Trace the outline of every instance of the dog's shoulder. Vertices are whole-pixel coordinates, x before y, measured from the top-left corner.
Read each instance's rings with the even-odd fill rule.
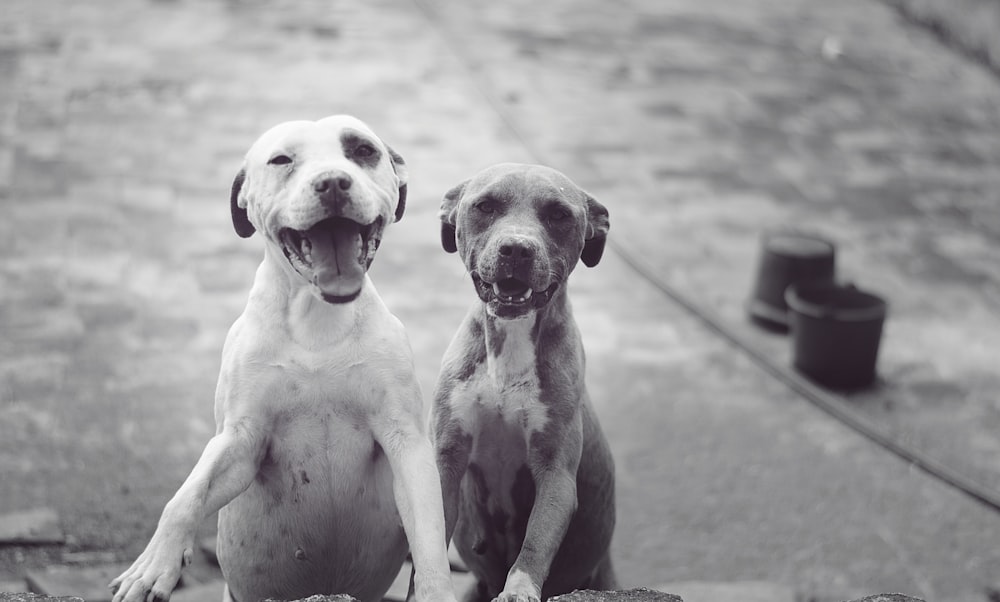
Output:
[[[471,311],[463,320],[461,325],[455,333],[442,359],[442,365],[439,377],[439,386],[468,381],[474,376],[480,366],[484,365],[487,359],[487,352],[484,331],[484,324],[477,312]]]

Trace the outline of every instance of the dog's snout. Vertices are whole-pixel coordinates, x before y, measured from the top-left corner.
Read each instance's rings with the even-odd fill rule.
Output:
[[[340,171],[327,171],[314,178],[312,182],[312,187],[316,195],[322,204],[338,213],[349,200],[349,192],[353,184],[353,180],[350,174]]]
[[[318,177],[314,180],[313,185],[314,191],[321,194],[334,193],[338,191],[345,191],[350,189],[353,183],[351,176],[346,173],[329,173]]]
[[[537,242],[530,237],[515,235],[507,235],[496,241],[494,249],[495,265],[499,276],[506,277],[518,277],[525,279],[539,258],[539,250]]]

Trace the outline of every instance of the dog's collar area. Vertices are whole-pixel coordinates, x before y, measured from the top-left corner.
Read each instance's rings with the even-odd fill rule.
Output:
[[[361,289],[358,289],[355,293],[348,295],[330,295],[325,293],[321,294],[324,301],[331,304],[343,304],[352,302],[358,298],[361,293]]]
[[[529,283],[515,278],[505,278],[493,283],[488,282],[474,271],[471,276],[480,300],[495,307],[498,315],[512,313],[517,314],[532,309],[538,309],[547,304],[559,286],[559,282],[555,282],[543,291],[536,291],[532,289]]]

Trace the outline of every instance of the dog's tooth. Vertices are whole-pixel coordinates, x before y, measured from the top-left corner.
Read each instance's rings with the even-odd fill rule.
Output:
[[[522,300],[526,300],[532,297],[533,290],[529,288],[524,295],[522,299]]]
[[[498,284],[494,282],[493,286],[493,290],[494,292],[497,296],[501,296],[500,288]]]
[[[310,264],[312,263],[312,259],[311,254],[312,248],[311,241],[307,238],[303,238],[300,244],[301,255],[304,260]]]

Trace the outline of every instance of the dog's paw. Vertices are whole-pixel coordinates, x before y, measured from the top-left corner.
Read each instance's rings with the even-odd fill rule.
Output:
[[[533,594],[511,593],[507,593],[505,592],[494,598],[493,602],[541,602],[539,596]]]
[[[191,562],[193,555],[193,547],[162,542],[154,535],[153,539],[136,561],[123,573],[108,585],[114,594],[113,602],[167,602],[178,581],[182,568]]]
[[[541,597],[540,584],[536,585],[527,572],[521,569],[515,568],[509,574],[502,592],[495,598],[493,602],[541,602]]]

